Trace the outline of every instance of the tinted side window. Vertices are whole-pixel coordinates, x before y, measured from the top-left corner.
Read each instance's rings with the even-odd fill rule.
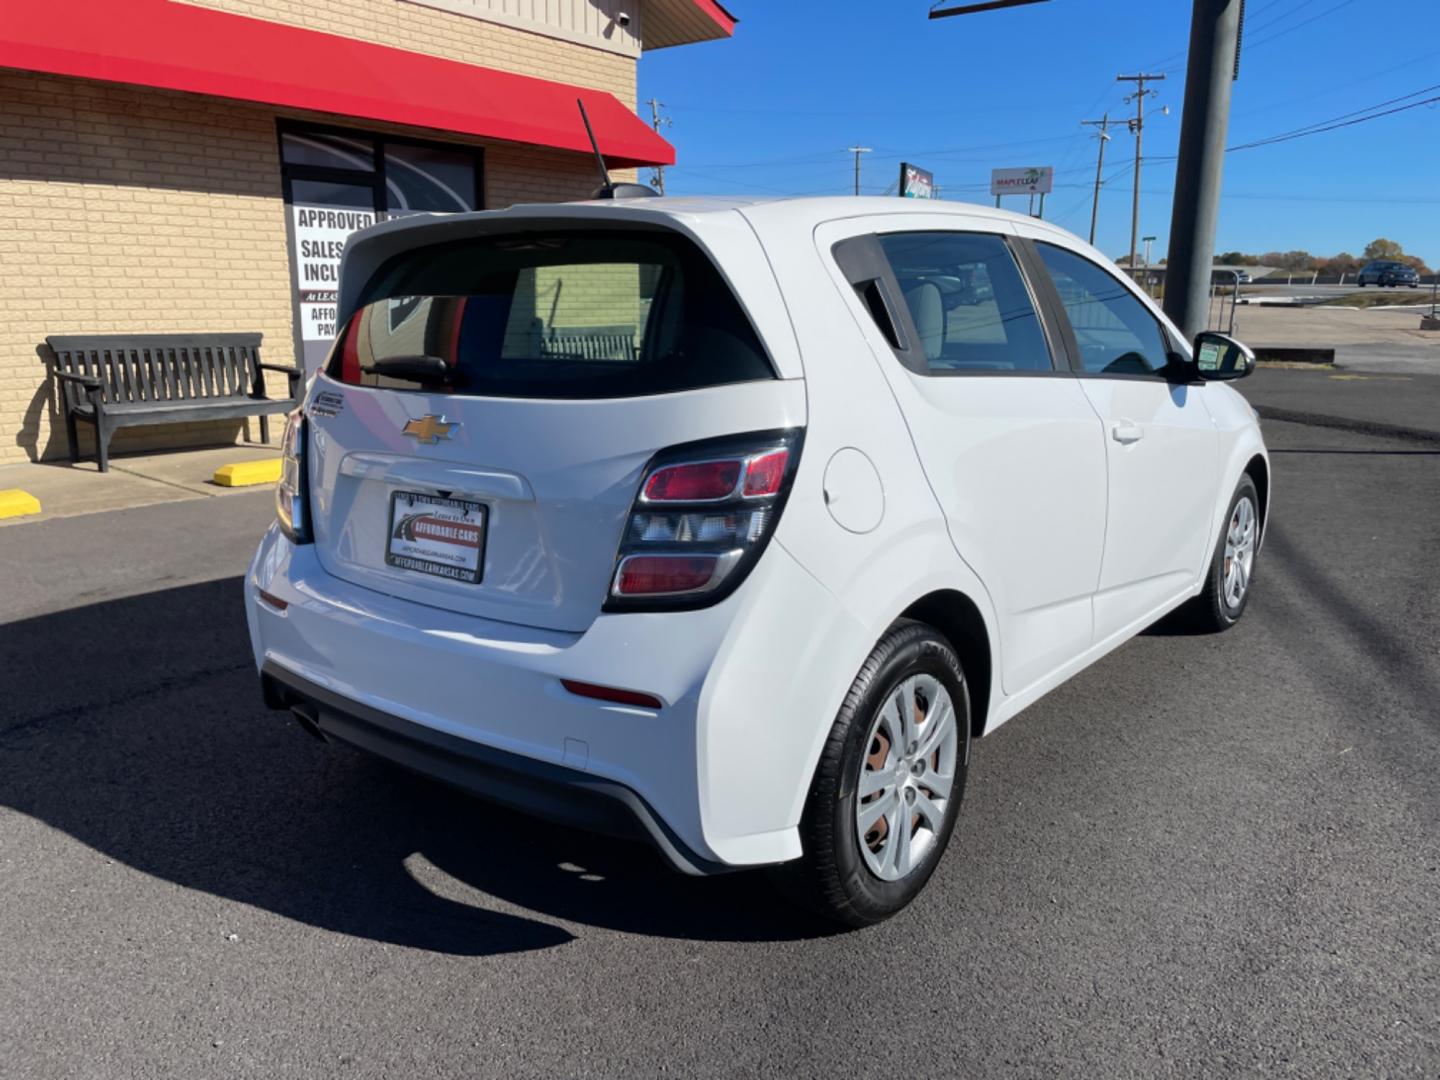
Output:
[[[1161,371],[1168,363],[1168,343],[1159,323],[1141,301],[1134,296],[1125,285],[1101,267],[1065,249],[1038,241],[1035,248],[1050,274],[1063,303],[1078,344],[1084,370],[1089,373],[1120,374],[1145,374]]]
[[[898,283],[919,338],[919,345],[931,372],[1050,371],[1052,366],[1048,345],[1027,288],[1008,246],[1000,236],[957,232],[889,233],[878,239]]]

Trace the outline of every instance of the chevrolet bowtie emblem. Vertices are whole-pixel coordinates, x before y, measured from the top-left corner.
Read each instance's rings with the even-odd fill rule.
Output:
[[[450,439],[454,430],[460,426],[458,422],[448,423],[443,416],[427,415],[420,418],[411,420],[402,428],[402,433],[416,438],[419,443],[433,445],[441,439]]]

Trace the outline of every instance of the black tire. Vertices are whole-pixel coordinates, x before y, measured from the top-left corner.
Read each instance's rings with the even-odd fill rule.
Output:
[[[821,754],[800,825],[804,857],[774,870],[775,881],[788,896],[829,920],[851,927],[867,926],[887,919],[909,904],[929,880],[951,837],[964,792],[970,749],[970,701],[960,661],[947,640],[928,625],[904,620],[893,625],[867,658],[844,701]],[[871,871],[861,851],[856,818],[858,781],[873,748],[866,744],[881,708],[907,678],[917,674],[933,676],[948,692],[953,706],[956,731],[954,778],[941,823],[920,859],[906,875],[890,882]]]
[[[1249,499],[1255,516],[1255,543],[1258,547],[1263,521],[1260,515],[1260,503],[1256,486],[1248,473],[1240,479],[1222,522],[1202,593],[1189,603],[1188,611],[1193,628],[1201,632],[1221,632],[1230,628],[1242,617],[1253,589],[1253,569],[1238,604],[1232,604],[1225,594],[1226,565],[1225,558],[1227,534],[1242,499]]]

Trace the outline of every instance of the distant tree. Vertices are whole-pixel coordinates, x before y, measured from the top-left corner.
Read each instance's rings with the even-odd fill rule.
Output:
[[[1398,259],[1404,254],[1402,246],[1398,243],[1385,238],[1378,238],[1366,246],[1363,253],[1365,260],[1388,259]]]
[[[1311,270],[1317,260],[1306,251],[1297,250],[1288,252],[1268,252],[1259,256],[1260,264],[1271,266],[1291,271]]]
[[[1347,252],[1342,252],[1320,262],[1320,272],[1331,275],[1348,274],[1355,274],[1363,265],[1364,261]]]
[[[1415,268],[1418,273],[1423,275],[1430,274],[1432,271],[1428,264],[1419,256],[1406,254],[1400,256],[1398,261],[1402,262]]]

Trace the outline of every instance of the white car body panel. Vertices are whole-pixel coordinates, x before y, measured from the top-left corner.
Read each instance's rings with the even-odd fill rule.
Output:
[[[896,363],[882,337],[832,260],[827,260],[836,289],[841,291],[899,405],[930,486],[941,507],[958,553],[990,589],[989,600],[1001,614],[1002,684],[1006,690],[1018,689],[1091,644],[1092,598],[1100,571],[1105,521],[1104,448],[1097,416],[1074,379],[976,375],[948,378],[919,376]],[[984,231],[985,220],[948,215],[908,214],[854,218],[818,228],[814,240],[821,258],[840,240],[867,232],[966,229]]]
[[[1253,410],[1228,385],[1066,375],[923,377],[901,366],[829,252],[839,239],[876,231],[963,230],[1045,239],[1107,266],[1102,256],[1063,231],[993,209],[864,198],[767,201],[657,199],[535,207],[384,223],[353,240],[342,263],[341,320],[358,306],[363,285],[389,257],[434,243],[524,228],[633,225],[677,231],[713,259],[770,353],[777,379],[637,398],[575,401],[497,399],[356,388],[317,375],[310,390],[344,397],[339,415],[310,415],[313,543],[295,545],[275,527],[265,536],[247,577],[247,610],[257,665],[292,673],[366,707],[481,745],[619,783],[639,795],[699,859],[736,867],[781,862],[801,855],[798,826],[817,758],[856,672],[889,625],[925,596],[958,594],[972,604],[986,639],[988,696],[971,704],[986,733],[1201,589],[1231,492],[1251,462],[1266,455]],[[770,544],[733,596],[697,611],[600,612],[618,542],[645,464],[658,449],[710,436],[779,428],[804,428],[799,466]],[[485,501],[493,518],[480,586],[394,573],[379,558],[389,494],[412,486]],[[406,421],[430,414],[461,422],[460,439],[430,449],[397,436]],[[660,709],[601,702],[565,691],[560,679],[643,690],[661,699]],[[1113,439],[1118,424],[1142,428],[1138,442]]]
[[[1171,386],[1151,379],[1076,379],[1104,425],[1108,483],[1104,560],[1095,597],[1095,635],[1098,640],[1165,605],[1172,598],[1193,592],[1203,560],[1213,543],[1205,529],[1215,497],[1218,437],[1201,393],[1189,385]]]
[[[326,571],[348,581],[439,608],[545,628],[581,632],[595,619],[595,596],[604,594],[620,535],[644,467],[657,448],[735,431],[805,425],[804,385],[799,379],[752,382],[656,397],[567,401],[509,400],[422,393],[389,393],[341,385],[320,373],[315,390],[344,398],[339,413],[315,425],[312,514],[317,552]],[[383,561],[389,505],[393,493],[418,487],[485,503],[490,508],[486,542],[488,571],[479,585],[398,571]],[[451,439],[422,454],[401,428],[428,414],[459,424]]]

